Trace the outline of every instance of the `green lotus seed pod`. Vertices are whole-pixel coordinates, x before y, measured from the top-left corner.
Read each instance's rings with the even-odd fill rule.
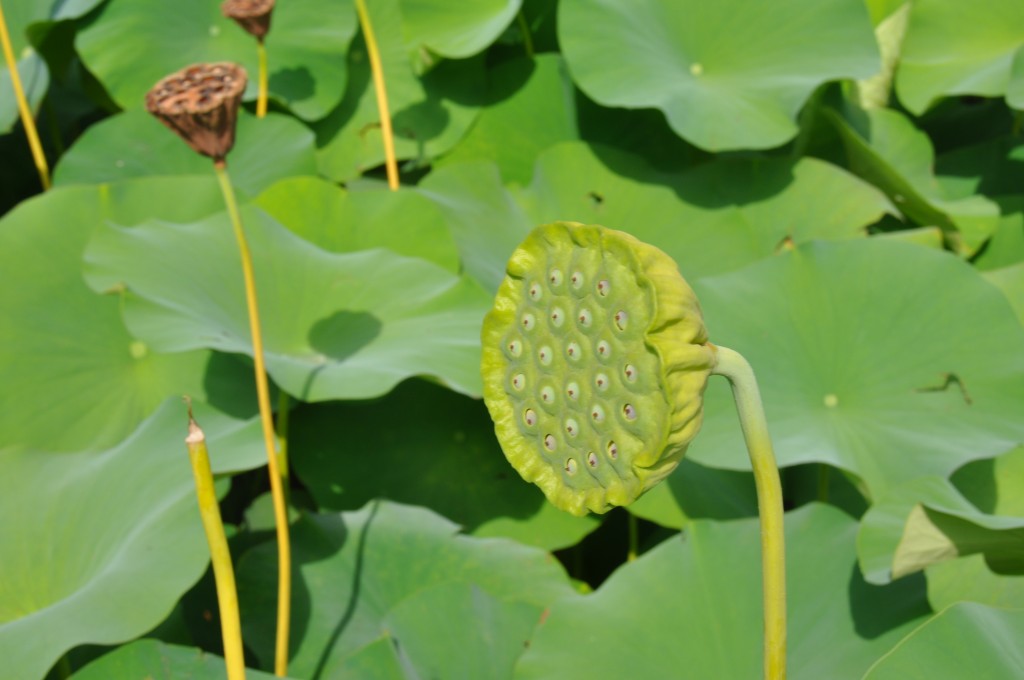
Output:
[[[717,355],[707,338],[699,303],[669,255],[624,233],[598,226],[559,222],[536,228],[510,257],[506,275],[482,328],[484,397],[505,456],[525,480],[536,483],[555,506],[577,515],[628,504],[669,474],[678,464],[701,424],[703,391]]]

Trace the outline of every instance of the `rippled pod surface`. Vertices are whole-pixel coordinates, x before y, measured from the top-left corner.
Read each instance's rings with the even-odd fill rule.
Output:
[[[627,234],[599,226],[560,222],[537,227],[512,255],[493,307],[482,330],[484,397],[506,457],[525,480],[536,483],[556,507],[580,515],[630,503],[674,470],[701,425],[703,392],[716,355],[708,339],[698,301],[669,256]]]

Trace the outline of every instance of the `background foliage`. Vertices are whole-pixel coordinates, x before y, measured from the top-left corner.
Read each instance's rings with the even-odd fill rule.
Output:
[[[781,2],[669,0],[369,0],[381,50],[404,186],[386,190],[380,125],[363,34],[351,1],[281,0],[269,36],[271,114],[261,120],[243,111],[230,167],[254,250],[271,379],[289,399],[295,568],[291,674],[297,678],[489,678],[756,677],[761,670],[756,498],[728,387],[717,378],[708,386],[704,427],[679,470],[629,509],[578,519],[558,512],[506,465],[479,397],[479,327],[511,251],[533,225],[564,218],[625,230],[671,254],[702,300],[712,341],[742,351],[759,376],[786,493],[791,678],[1022,677],[1021,639],[1024,625],[1024,7],[1018,0],[786,0]],[[5,69],[0,79],[0,467],[0,655],[11,678],[221,677],[215,595],[186,463],[183,394],[191,394],[208,437],[239,578],[249,666],[269,670],[277,558],[255,411],[241,279],[221,198],[209,165],[142,110],[142,95],[158,78],[197,60],[235,60],[256,73],[256,45],[211,2],[3,0],[19,67],[54,167],[54,189],[40,195]],[[641,556],[626,560],[635,521]]]

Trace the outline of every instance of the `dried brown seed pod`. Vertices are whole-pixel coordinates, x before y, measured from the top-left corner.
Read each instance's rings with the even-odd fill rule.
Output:
[[[234,20],[246,31],[261,41],[269,31],[272,13],[276,0],[225,0],[221,6],[222,14],[226,17]]]
[[[248,80],[244,68],[232,63],[220,62],[191,65],[160,80],[146,95],[146,109],[163,123],[182,137],[195,151],[221,162],[233,146],[238,110]]]

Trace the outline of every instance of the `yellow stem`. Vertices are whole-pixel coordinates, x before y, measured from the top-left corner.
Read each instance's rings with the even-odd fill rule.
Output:
[[[389,187],[392,191],[399,189],[399,178],[394,145],[394,138],[385,85],[383,69],[378,46],[368,11],[364,0],[356,0],[356,6],[366,45],[370,62],[380,119],[385,156],[385,163]]]
[[[264,41],[261,37],[258,41],[258,94],[256,112],[257,117],[261,118],[265,116],[267,112],[268,84],[268,74],[266,50]]]
[[[291,565],[289,531],[286,506],[281,473],[275,448],[275,437],[258,310],[252,259],[242,225],[235,197],[225,164],[223,160],[214,162],[217,175],[238,244],[242,265],[251,335],[252,339],[258,402],[262,428],[268,460],[268,469],[275,517],[279,562],[278,614],[275,650],[275,675],[282,676],[287,675],[291,584]]]
[[[290,410],[290,398],[287,392],[280,390],[279,395],[277,415],[278,457],[279,469],[281,473],[285,495],[286,506],[290,505],[290,495],[288,453],[288,445]]]
[[[186,441],[195,481],[198,504],[210,552],[216,587],[220,616],[225,660],[228,680],[245,680],[244,656],[237,593],[231,557],[220,513],[204,434],[194,419],[189,405],[189,431]]]
[[[7,63],[20,116],[43,189],[47,190],[51,187],[48,165],[40,141],[34,119],[26,98],[22,85],[2,8],[2,3],[0,3],[0,42]]]
[[[784,680],[786,672],[786,610],[785,577],[784,518],[781,484],[758,388],[754,374],[748,362],[739,353],[724,347],[717,347],[718,363],[713,373],[725,376],[731,382],[743,433],[752,465],[758,499],[761,532],[764,614],[764,677],[769,680]]]

